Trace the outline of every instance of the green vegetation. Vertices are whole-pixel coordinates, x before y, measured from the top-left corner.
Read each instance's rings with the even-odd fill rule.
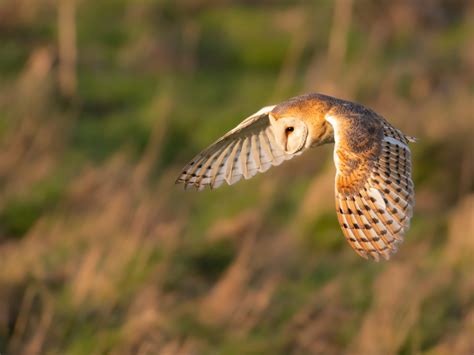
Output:
[[[214,1],[123,0],[30,2],[25,0],[4,0],[0,5],[0,354],[339,354],[471,354],[473,350],[474,288],[471,275],[474,268],[473,67],[472,48],[474,7],[470,1],[354,1],[346,14],[337,6],[351,1],[234,1],[221,5]],[[389,262],[376,263],[359,258],[345,242],[334,211],[332,147],[322,147],[249,180],[213,191],[185,192],[173,183],[181,168],[198,152],[259,108],[311,90],[358,101],[374,109],[408,134],[420,138],[412,147],[416,205],[412,226],[398,252]],[[71,19],[68,4],[75,4]]]

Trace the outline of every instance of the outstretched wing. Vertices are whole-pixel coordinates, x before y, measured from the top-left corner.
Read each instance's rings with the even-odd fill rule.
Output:
[[[341,115],[327,115],[326,119],[333,127],[335,134],[335,145],[334,158],[337,171],[336,178],[336,207],[338,219],[344,234],[352,248],[364,258],[373,257],[377,262],[382,255],[386,260],[397,251],[397,246],[402,240],[409,227],[414,204],[414,187],[411,175],[411,156],[407,141],[414,139],[404,135],[381,117],[370,111],[360,113]]]
[[[201,190],[208,186],[216,188],[222,185],[225,180],[230,185],[238,181],[243,177],[249,179],[258,173],[267,171],[272,165],[276,166],[298,154],[287,154],[276,143],[268,115],[275,106],[267,106],[249,117],[194,158],[185,167],[175,183],[184,183],[185,189],[191,187]]]

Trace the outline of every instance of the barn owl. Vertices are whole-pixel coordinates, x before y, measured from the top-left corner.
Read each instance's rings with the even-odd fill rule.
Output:
[[[183,183],[185,188],[192,187],[201,190],[208,186],[212,189],[220,186],[226,181],[230,186],[242,178],[249,179],[259,172],[263,172],[312,148],[328,143],[335,143],[334,160],[336,169],[335,186],[336,214],[344,235],[352,248],[361,256],[367,259],[371,257],[377,261],[382,257],[388,260],[396,251],[409,226],[414,204],[414,186],[411,175],[411,154],[407,143],[416,141],[413,137],[405,135],[377,113],[359,104],[320,94],[313,93],[295,97],[277,105],[265,107],[246,119],[199,154],[186,165],[175,183]]]

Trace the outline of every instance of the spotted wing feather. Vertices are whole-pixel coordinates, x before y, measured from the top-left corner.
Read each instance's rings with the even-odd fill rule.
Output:
[[[295,155],[285,153],[275,141],[268,114],[275,106],[268,106],[249,117],[194,158],[185,167],[175,183],[183,183],[186,189],[192,187],[201,190],[208,186],[215,189],[226,182],[230,185],[235,183],[242,178],[248,179],[260,172],[265,172],[272,166],[280,165],[283,161],[290,159]]]
[[[409,227],[414,205],[414,188],[411,175],[411,158],[408,146],[409,138],[404,136],[400,131],[392,127],[382,118],[373,113],[369,112],[369,116],[361,117],[332,116],[328,120],[333,126],[335,133],[335,161],[337,170],[336,179],[336,204],[337,216],[344,235],[353,249],[360,255],[365,258],[371,257],[378,261],[381,257],[388,259],[395,253]],[[350,136],[361,134],[353,130],[368,130],[363,134],[372,135],[363,146],[356,146],[350,142]]]

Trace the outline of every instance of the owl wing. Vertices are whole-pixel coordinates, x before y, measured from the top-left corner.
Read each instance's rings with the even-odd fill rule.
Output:
[[[364,258],[372,257],[378,261],[381,255],[388,260],[397,250],[397,246],[402,240],[409,227],[414,205],[414,186],[411,174],[411,156],[407,141],[415,141],[412,137],[406,136],[378,115],[367,112],[363,115],[357,114],[351,117],[343,116],[326,116],[326,120],[332,124],[335,134],[335,147],[334,156],[337,173],[335,184],[336,208],[339,223],[346,238],[353,249]]]
[[[275,106],[268,106],[263,108],[243,121],[236,127],[230,131],[199,154],[186,165],[175,183],[183,183],[185,188],[194,187],[200,191],[207,186],[216,188],[222,185],[224,181],[231,185],[243,178],[248,179],[260,172],[265,172],[272,166],[276,166],[289,159],[299,154],[289,154],[283,151],[276,142],[268,115]]]

